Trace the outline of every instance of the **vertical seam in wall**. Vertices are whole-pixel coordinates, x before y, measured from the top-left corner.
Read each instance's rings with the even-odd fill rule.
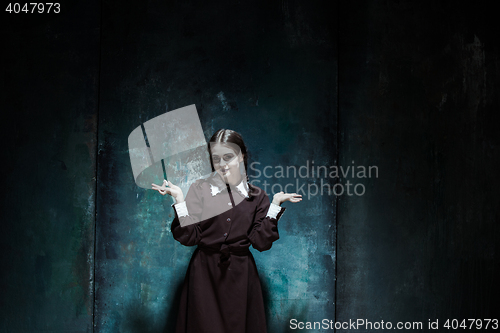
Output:
[[[337,102],[336,136],[336,166],[338,170],[340,161],[340,142],[341,144],[340,135],[341,135],[340,130],[340,85],[340,27],[340,1],[337,1],[337,80],[336,84]],[[338,322],[337,321],[337,287],[338,255],[338,241],[339,201],[339,196],[335,196],[335,261],[334,284],[334,323]],[[340,181],[337,177],[336,184]],[[336,332],[336,328],[334,326],[334,332]]]
[[[94,177],[95,181],[94,190],[94,238],[93,261],[93,288],[92,311],[92,332],[96,331],[95,330],[95,312],[96,290],[96,274],[95,276],[96,266],[97,230],[97,212],[98,180],[99,172],[98,174],[99,152],[99,125],[100,117],[99,119],[100,101],[101,75],[102,47],[102,34],[103,26],[102,22],[103,16],[103,0],[100,0],[100,11],[99,34],[99,54],[97,90],[97,97],[96,120],[96,133],[95,160],[96,158]]]

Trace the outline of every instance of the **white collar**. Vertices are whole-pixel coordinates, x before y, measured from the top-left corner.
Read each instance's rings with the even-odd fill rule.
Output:
[[[245,185],[247,184],[242,180],[238,186],[237,184],[237,189],[243,196],[248,198],[248,193],[247,189]]]
[[[236,188],[243,196],[248,198],[248,191],[246,187],[246,183],[245,180],[242,180],[239,185],[236,186]],[[222,189],[217,186],[210,183],[212,197],[220,193],[225,189],[223,187]]]

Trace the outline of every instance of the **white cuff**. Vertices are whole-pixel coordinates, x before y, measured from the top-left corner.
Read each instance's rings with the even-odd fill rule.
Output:
[[[273,203],[272,202],[267,213],[266,217],[270,217],[271,218],[276,219],[277,216],[280,211],[281,211],[282,207]]]
[[[188,212],[187,208],[186,203],[184,200],[183,202],[174,204],[172,205],[175,209],[176,213],[177,213],[178,217],[184,217],[189,215]]]

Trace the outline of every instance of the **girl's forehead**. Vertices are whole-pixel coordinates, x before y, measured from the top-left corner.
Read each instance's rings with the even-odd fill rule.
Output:
[[[220,144],[222,143],[211,143],[210,145],[212,153],[215,154],[221,155],[229,153],[235,153],[239,151],[239,147],[235,144],[229,143]]]

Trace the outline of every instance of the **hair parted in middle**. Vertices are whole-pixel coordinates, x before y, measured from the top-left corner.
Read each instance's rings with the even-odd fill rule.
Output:
[[[218,129],[212,136],[208,143],[208,149],[210,156],[210,160],[212,171],[216,171],[215,170],[212,158],[211,145],[216,144],[222,144],[229,143],[233,145],[228,146],[233,149],[234,145],[238,146],[243,157],[243,161],[245,169],[245,174],[247,171],[248,157],[248,153],[247,148],[243,140],[242,136],[238,132],[228,129]],[[246,179],[248,183],[249,191],[249,197],[252,191],[254,192],[250,183],[247,174]]]

